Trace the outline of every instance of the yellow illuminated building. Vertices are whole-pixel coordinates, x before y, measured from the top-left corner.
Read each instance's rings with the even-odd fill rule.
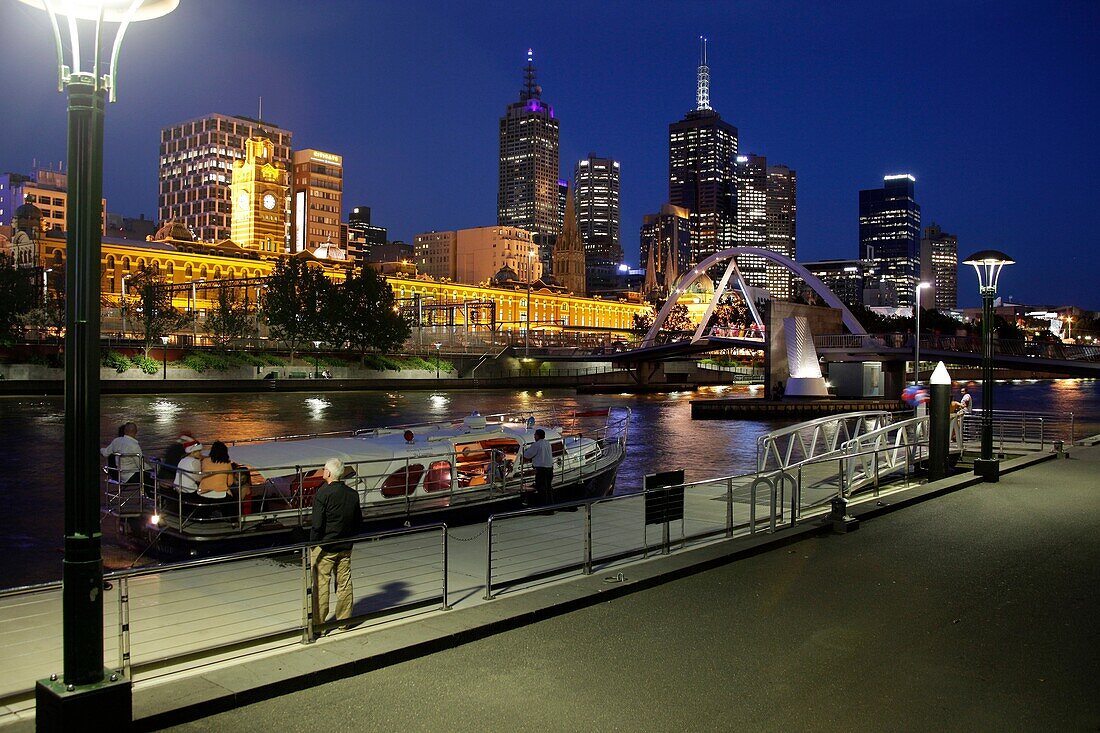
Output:
[[[288,221],[287,202],[289,191],[289,173],[283,165],[274,161],[274,144],[267,138],[255,137],[245,140],[245,159],[234,161],[231,189],[232,214],[231,239],[246,249],[256,249],[266,252],[281,253],[286,251]]]
[[[173,304],[182,310],[194,308],[201,319],[216,300],[217,292],[203,283],[225,280],[259,279],[271,275],[279,258],[290,256],[302,258],[323,269],[327,277],[336,282],[342,282],[347,276],[347,264],[325,261],[308,252],[286,255],[241,247],[229,240],[217,243],[189,241],[187,227],[169,222],[151,241],[143,242],[105,238],[102,244],[101,289],[107,303],[117,307],[123,291],[123,281],[142,267],[155,267],[167,283],[177,285]],[[530,321],[533,329],[557,327],[563,328],[625,330],[632,327],[635,315],[651,309],[644,303],[574,296],[544,288],[531,290],[529,305],[526,284],[514,282],[488,286],[469,285],[431,279],[413,274],[411,264],[405,271],[385,276],[399,302],[414,299],[433,304],[461,304],[467,301],[490,301],[495,304],[497,327],[503,330],[521,330],[525,322]],[[41,260],[31,266],[64,268],[66,240],[47,236],[39,240],[37,250]],[[104,330],[112,330],[109,319],[104,319]],[[195,301],[191,302],[192,290],[186,284],[194,284]],[[262,287],[262,283],[253,282],[249,287]]]

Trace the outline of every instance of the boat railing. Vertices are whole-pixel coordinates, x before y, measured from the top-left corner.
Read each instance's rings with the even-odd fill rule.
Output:
[[[314,493],[321,486],[323,463],[256,468],[233,465],[230,497],[209,499],[196,492],[180,491],[179,480],[186,476],[197,486],[208,473],[193,472],[147,457],[150,470],[140,472],[131,483],[110,479],[110,469],[104,466],[106,511],[121,517],[151,516],[155,529],[185,532],[216,524],[228,534],[247,532],[270,520],[293,519],[295,527],[307,526]],[[439,451],[395,458],[391,457],[346,462],[344,480],[356,489],[369,518],[371,508],[380,507],[387,513],[411,514],[424,498],[453,501],[457,495],[480,489],[491,498],[533,489],[534,469],[518,455],[524,446],[517,442],[515,454],[495,448],[466,460],[449,446]],[[557,459],[554,483],[565,486],[603,471],[622,460],[626,449],[629,409],[625,415],[589,430],[572,429],[563,432],[563,452]]]
[[[109,666],[136,680],[149,680],[191,660],[213,657],[231,648],[269,649],[290,644],[308,644],[334,626],[359,623],[415,610],[449,609],[447,525],[441,523],[358,535],[352,538],[352,583],[355,594],[353,617],[336,622],[317,618],[313,606],[313,549],[324,545],[310,543],[105,573],[103,594],[104,658]],[[20,627],[18,643],[0,644],[0,662],[6,673],[0,676],[0,699],[31,694],[34,682],[62,669],[62,592],[60,582],[0,592],[0,617],[8,629]]]
[[[826,416],[773,431],[757,437],[757,471],[788,469],[800,463],[814,460],[837,452],[844,443],[870,431],[878,430],[894,421],[894,415],[887,410],[856,412]]]

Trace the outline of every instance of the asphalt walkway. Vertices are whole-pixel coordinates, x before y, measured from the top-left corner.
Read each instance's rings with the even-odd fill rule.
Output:
[[[1100,586],[1100,448],[1074,448],[1070,459],[1050,461],[1003,476],[1000,484],[976,484],[939,497],[865,518],[859,531],[842,535],[814,534],[717,567],[539,621],[424,654],[414,654],[341,680],[322,675],[295,679],[293,669],[267,669],[261,674],[298,680],[280,696],[165,729],[176,731],[328,731],[349,730],[500,731],[870,730],[1100,730]],[[372,654],[386,641],[372,633],[346,639],[345,656]],[[257,670],[227,668],[224,674],[257,675]],[[681,555],[662,562],[685,562]]]

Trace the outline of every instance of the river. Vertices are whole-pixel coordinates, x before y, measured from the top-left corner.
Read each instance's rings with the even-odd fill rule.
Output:
[[[607,406],[628,407],[633,411],[629,434],[628,456],[619,473],[618,490],[639,488],[646,473],[683,468],[689,480],[752,471],[757,437],[791,420],[691,421],[689,400],[713,397],[751,397],[758,393],[748,388],[721,387],[659,395],[577,395],[571,390],[392,391],[107,396],[102,399],[101,444],[108,443],[121,423],[132,420],[139,424],[139,440],[148,454],[157,455],[183,431],[205,442],[381,426],[464,416],[477,409],[481,413],[584,409]],[[8,514],[0,535],[0,589],[60,579],[63,541],[63,492],[62,469],[64,409],[62,397],[0,397],[0,487]],[[1100,432],[1100,380],[1051,380],[997,384],[997,408],[1075,413],[1078,437]],[[104,532],[104,562],[108,570],[129,566],[133,553],[113,544],[111,532]],[[981,401],[979,386],[974,393],[976,407]]]

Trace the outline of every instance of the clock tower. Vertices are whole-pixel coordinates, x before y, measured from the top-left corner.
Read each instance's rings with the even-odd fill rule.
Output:
[[[284,165],[274,162],[274,144],[268,138],[255,137],[245,140],[245,158],[234,161],[231,188],[231,204],[232,210],[231,239],[241,247],[279,253],[286,252],[288,217],[287,200],[289,189],[289,175]]]

